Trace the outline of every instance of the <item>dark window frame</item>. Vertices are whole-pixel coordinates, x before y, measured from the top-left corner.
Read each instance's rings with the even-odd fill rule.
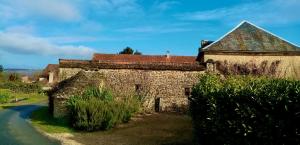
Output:
[[[190,87],[185,87],[184,90],[185,97],[186,96],[188,97],[191,96],[191,88]]]
[[[135,92],[140,93],[141,92],[141,88],[142,88],[141,84],[135,84]]]

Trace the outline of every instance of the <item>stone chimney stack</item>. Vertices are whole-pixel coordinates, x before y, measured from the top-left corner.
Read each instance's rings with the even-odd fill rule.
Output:
[[[202,40],[201,43],[201,48],[203,48],[211,44],[212,42],[213,44],[213,41],[207,40]]]

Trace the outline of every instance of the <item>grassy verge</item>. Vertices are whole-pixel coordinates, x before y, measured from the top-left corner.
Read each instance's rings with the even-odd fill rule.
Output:
[[[0,104],[0,110],[5,109],[12,107],[23,105],[32,104],[36,103],[47,102],[47,98],[48,99],[46,95],[35,93],[13,93],[10,95],[17,97],[19,101],[18,102],[14,102],[8,103]]]
[[[56,119],[52,117],[53,116],[49,114],[48,107],[42,107],[32,113],[30,117],[33,125],[34,126],[39,129],[47,133],[71,133],[75,131],[70,127],[68,121],[67,123],[67,119]]]

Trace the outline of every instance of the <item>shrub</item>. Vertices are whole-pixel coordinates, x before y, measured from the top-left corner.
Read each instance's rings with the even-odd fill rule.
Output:
[[[203,75],[200,79],[198,84],[193,88],[192,95],[190,99],[190,110],[195,131],[195,140],[196,144],[226,144],[230,145],[243,144],[255,144],[300,144],[300,81],[287,80],[281,79],[274,79],[263,77],[239,76],[230,76],[225,79],[215,75]]]
[[[9,90],[0,89],[0,104],[7,103],[8,103],[11,98],[12,98],[11,93]]]
[[[106,89],[90,88],[80,95],[76,95],[71,97],[68,101],[68,107],[70,111],[71,122],[74,128],[81,130],[91,131],[100,130],[106,130],[111,128],[120,123],[128,122],[130,119],[133,113],[137,112],[139,108],[139,101],[133,97],[131,97],[124,99],[118,99],[113,97],[111,92]]]

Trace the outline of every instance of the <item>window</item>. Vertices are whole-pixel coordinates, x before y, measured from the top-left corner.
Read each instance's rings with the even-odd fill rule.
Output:
[[[188,98],[191,94],[191,88],[184,88],[185,94]]]
[[[140,93],[141,89],[141,84],[136,84],[135,87],[135,91],[138,93]]]

